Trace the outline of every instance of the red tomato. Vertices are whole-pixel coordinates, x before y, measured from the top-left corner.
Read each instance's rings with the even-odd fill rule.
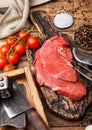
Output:
[[[29,33],[28,34],[26,34],[28,32],[28,30],[21,30],[18,33],[18,37],[21,38],[21,41],[26,41],[27,39],[30,35]],[[25,36],[24,36],[25,35]],[[23,36],[24,36],[24,37]]]
[[[15,67],[9,64],[8,64],[4,66],[3,71],[4,72],[8,72],[16,69],[15,68]]]
[[[13,50],[14,48],[14,52],[18,53],[17,54],[21,56],[22,55],[26,52],[26,50],[25,45],[21,43],[17,43],[14,47]]]
[[[8,55],[8,59],[9,63],[14,65],[18,63],[19,61],[19,55],[16,53],[11,53]]]
[[[32,49],[37,49],[40,45],[40,41],[36,38],[37,37],[32,36],[28,37],[27,42],[28,47]]]
[[[17,40],[18,39],[14,36],[8,36],[5,41],[6,41],[6,45],[7,44],[10,46],[14,44]]]
[[[1,51],[0,53],[0,57],[2,57]]]
[[[10,48],[9,45],[2,45],[0,48],[0,54],[4,56],[6,56]]]
[[[7,63],[8,65],[8,62],[6,58],[4,57],[0,57],[0,66],[1,70]]]

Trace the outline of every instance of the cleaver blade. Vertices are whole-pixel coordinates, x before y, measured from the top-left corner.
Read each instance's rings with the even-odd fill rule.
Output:
[[[73,55],[76,60],[81,63],[92,66],[92,54],[88,54],[84,52],[82,52],[74,47],[73,50]]]
[[[33,127],[36,129],[34,130],[49,130],[47,126],[41,117],[32,106],[27,100],[23,93],[21,92],[19,88],[19,83],[18,85],[15,81],[13,84],[14,92],[14,96],[10,98],[6,99],[3,100],[3,105],[5,110],[9,117],[13,119],[15,117],[23,113],[26,113],[26,115],[30,124],[34,126]]]
[[[18,115],[26,111],[27,111],[30,106],[29,102],[28,101],[24,102],[25,101],[25,97],[23,96],[21,96],[19,87],[17,87],[21,85],[18,85],[18,84],[14,82],[13,85],[14,95],[10,98],[3,99],[2,102],[3,106],[9,117],[9,118],[13,118]]]
[[[0,108],[0,118],[1,116],[0,121],[0,126],[10,126],[14,127],[18,130],[22,129],[20,130],[26,130],[26,117],[25,113],[23,113],[11,119],[9,118],[4,108],[3,109],[2,101],[1,99]],[[21,84],[20,83],[20,88],[19,88],[24,95],[25,91],[25,90],[23,85]]]
[[[25,130],[26,124],[26,117],[24,113],[21,114],[11,119],[9,118],[6,112],[3,108],[3,105],[1,108],[0,114],[1,112],[0,116],[1,114],[0,125],[1,126],[11,126],[16,128],[17,130],[21,128],[21,129],[22,130],[22,129]]]

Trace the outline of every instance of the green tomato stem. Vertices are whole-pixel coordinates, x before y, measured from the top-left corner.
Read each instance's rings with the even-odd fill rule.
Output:
[[[33,25],[32,29],[27,31],[27,33],[24,33],[26,34],[19,38],[18,39],[10,48],[6,56],[7,59],[10,52],[13,52],[13,47],[24,37],[28,34],[33,31],[34,26]]]

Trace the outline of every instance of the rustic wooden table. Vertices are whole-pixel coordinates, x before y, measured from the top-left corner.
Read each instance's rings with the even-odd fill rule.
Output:
[[[62,32],[66,34],[67,34],[73,38],[74,34],[74,31],[79,27],[84,24],[92,24],[92,0],[52,0],[52,2],[49,2],[45,4],[37,6],[38,7],[33,7],[29,10],[31,11],[38,10],[44,10],[49,14],[52,27],[54,27],[58,32]],[[85,125],[82,126],[83,120],[79,121],[69,121],[65,120],[60,117],[58,117],[52,113],[51,112],[47,107],[46,104],[43,103],[44,111],[45,111],[47,120],[50,130],[85,130]],[[54,26],[53,21],[53,19],[56,13],[60,13],[58,12],[67,12],[71,14],[74,18],[74,22],[73,26],[67,29],[58,29]],[[24,56],[21,60],[21,62],[19,64],[19,68],[22,68],[29,65],[28,61],[27,60],[26,56]],[[5,128],[7,127],[0,127],[0,130],[10,130],[10,128],[9,127]],[[31,130],[31,128],[28,129]],[[92,123],[92,120],[91,121]]]
[[[77,28],[84,24],[92,24],[92,15],[91,17],[92,11],[92,0],[52,0],[52,2],[47,3],[43,5],[38,6],[31,9],[31,11],[38,10],[45,10],[49,16],[51,24],[52,27],[58,32],[67,34],[71,37],[74,38],[74,33]],[[46,116],[48,121],[49,127],[50,125],[50,130],[83,130],[85,129],[85,125],[81,126],[81,122],[82,124],[85,120],[86,119],[82,119],[81,121],[68,121],[64,120],[61,118],[56,116],[49,111],[46,107],[45,105],[44,109],[45,107]],[[53,21],[53,19],[56,13],[60,13],[58,12],[66,12],[72,15],[74,19],[74,23],[73,26],[67,29],[58,29],[54,26]],[[91,122],[92,124],[92,119]]]

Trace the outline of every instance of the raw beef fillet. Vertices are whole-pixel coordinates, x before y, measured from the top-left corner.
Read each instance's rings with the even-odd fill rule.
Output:
[[[66,85],[68,86],[64,87],[61,87],[60,90],[56,91],[60,94],[68,97],[72,100],[75,101],[79,100],[83,97],[84,97],[85,94],[86,96],[86,90],[84,85],[80,82],[75,82],[77,83],[70,83]]]
[[[67,47],[69,46],[69,42],[63,37],[59,36],[54,36],[49,39],[45,41],[41,48],[38,50],[37,51],[35,55],[34,64],[36,76],[37,81],[40,86],[44,85],[45,86],[50,88],[54,91],[58,92],[58,93],[68,97],[72,100],[79,100],[85,96],[86,94],[86,86],[79,82],[77,82],[77,77],[76,72],[73,67],[72,62],[72,55],[71,50]]]

